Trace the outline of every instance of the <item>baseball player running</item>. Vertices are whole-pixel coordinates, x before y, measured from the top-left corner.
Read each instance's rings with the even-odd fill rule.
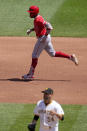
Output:
[[[59,120],[64,120],[64,112],[60,104],[53,100],[53,90],[50,88],[46,88],[43,92],[42,90],[43,96],[43,100],[40,100],[37,104],[34,110],[34,117],[32,123],[31,122],[28,126],[29,131],[35,131],[35,127],[38,119],[40,118],[40,127],[39,131],[58,131]]]
[[[30,69],[28,73],[29,74],[27,74],[21,77],[26,80],[27,79],[33,79],[34,74],[36,66],[37,66],[38,60],[39,57],[42,51],[45,50],[50,56],[54,57],[58,57],[67,58],[67,59],[72,61],[77,65],[78,65],[78,61],[75,55],[76,54],[70,55],[66,54],[62,52],[56,52],[53,47],[51,40],[51,38],[50,33],[53,28],[51,24],[50,23],[45,21],[42,16],[39,15],[39,7],[35,6],[31,6],[27,12],[29,13],[30,18],[34,18],[34,28],[30,29],[27,30],[27,34],[29,35],[32,31],[35,31],[37,39],[37,41],[34,48],[32,55],[32,61]]]

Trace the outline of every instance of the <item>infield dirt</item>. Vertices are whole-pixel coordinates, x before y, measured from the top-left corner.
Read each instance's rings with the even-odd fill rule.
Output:
[[[0,37],[0,102],[17,103],[35,103],[39,100],[42,99],[42,95],[41,91],[45,89],[46,88],[52,88],[54,91],[54,99],[60,103],[63,104],[87,104],[87,38],[67,38],[53,37],[52,40],[53,45],[56,51],[61,51],[66,53],[71,54],[75,53],[79,60],[79,66],[75,66],[74,63],[66,59],[62,58],[53,58],[49,56],[48,55],[45,51],[43,51],[39,58],[38,66],[36,67],[35,76],[35,80],[33,81],[29,81],[25,82],[21,80],[21,76],[27,73],[31,64],[31,59],[33,48],[35,44],[36,40],[36,38],[32,37]]]

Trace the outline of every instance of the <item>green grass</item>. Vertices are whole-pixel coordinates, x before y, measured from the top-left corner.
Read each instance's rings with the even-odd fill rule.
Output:
[[[55,12],[56,11],[54,7],[58,8],[58,6],[60,6],[64,0],[55,0],[55,2],[52,0],[25,0],[27,1],[23,0],[0,0],[0,36],[26,36],[26,31],[27,29],[32,27],[33,25],[33,20],[29,18],[29,14],[27,13],[28,7],[32,5],[36,5],[40,7],[40,14],[44,16],[43,17],[49,21],[49,20],[53,15]]]
[[[32,0],[34,1],[30,0],[0,0],[0,36],[27,36],[26,33],[26,31],[27,29],[32,27],[33,25],[33,20],[29,18],[28,13],[25,11],[32,5],[36,5],[40,7],[40,13],[47,21],[51,22],[54,28],[54,29],[52,32],[52,36],[64,36],[83,37],[87,37],[87,0]],[[34,32],[33,34],[32,32],[31,36],[35,36]]]
[[[51,18],[51,23],[52,23],[54,27],[56,27],[56,31],[55,28],[54,29],[52,33],[53,36],[65,36],[80,37],[87,37],[87,8],[86,10],[87,6],[87,0],[66,0],[63,4],[61,8],[57,10],[56,11],[55,15]]]
[[[33,116],[33,112],[35,105],[36,104],[0,104],[0,131],[27,131],[27,127],[28,123],[30,123],[32,120]],[[86,131],[87,129],[87,106],[75,105],[62,105],[63,108],[65,112],[65,119],[62,123],[62,120],[59,125],[59,130],[62,131]],[[40,130],[39,129],[39,120],[36,128],[36,131]]]

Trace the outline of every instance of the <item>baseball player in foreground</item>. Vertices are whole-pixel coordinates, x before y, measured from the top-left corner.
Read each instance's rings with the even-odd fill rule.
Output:
[[[38,59],[42,51],[44,50],[52,57],[58,57],[67,58],[67,59],[72,61],[77,65],[78,65],[78,61],[75,55],[76,54],[70,55],[69,55],[59,51],[60,52],[56,52],[53,47],[51,40],[51,38],[50,33],[53,28],[51,24],[50,23],[45,21],[42,16],[39,15],[39,7],[35,6],[31,6],[27,12],[29,13],[30,18],[34,18],[34,27],[32,29],[28,29],[27,32],[28,36],[32,31],[35,31],[37,39],[37,41],[34,48],[32,55],[32,61],[30,69],[28,73],[29,74],[27,74],[21,77],[26,80],[27,79],[33,79],[34,77],[33,78],[35,70],[35,69],[37,65],[38,61]]]
[[[40,127],[39,131],[58,131],[59,120],[62,120],[63,122],[64,118],[64,112],[60,104],[53,100],[53,90],[50,88],[46,88],[43,92],[42,90],[43,96],[43,100],[40,100],[37,104],[34,110],[34,117],[32,121],[33,122],[29,124],[28,127],[29,131],[35,131],[35,127],[38,119],[40,118]]]

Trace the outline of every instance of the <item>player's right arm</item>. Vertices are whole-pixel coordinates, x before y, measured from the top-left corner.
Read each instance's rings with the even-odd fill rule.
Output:
[[[34,119],[33,117],[32,123],[35,123],[36,124],[39,118],[39,116],[38,115],[34,115]]]
[[[39,116],[38,115],[34,115],[32,122],[28,125],[28,128],[35,128],[38,120],[39,118]]]
[[[27,31],[27,35],[29,35],[33,30],[34,32],[34,28],[29,29]]]
[[[30,128],[32,130],[33,128],[33,131],[35,131],[35,129],[37,122],[39,118],[39,112],[38,114],[39,106],[40,101],[39,101],[36,106],[34,110],[34,116],[32,121],[28,126],[29,131],[30,131]]]
[[[34,115],[34,117],[31,123],[29,124],[28,125],[28,130],[31,131],[35,131],[35,126],[36,128],[37,121],[39,118],[39,116],[38,115]]]
[[[28,124],[28,127],[29,131],[35,131],[35,129],[37,122],[39,118],[38,109],[38,105],[37,105],[34,111],[34,116],[32,122]]]

